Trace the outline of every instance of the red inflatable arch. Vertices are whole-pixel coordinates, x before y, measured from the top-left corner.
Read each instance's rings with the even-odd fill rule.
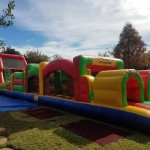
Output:
[[[49,95],[50,93],[50,95],[54,93],[57,94],[67,95],[73,97],[74,97],[74,78],[75,80],[74,71],[73,62],[69,60],[65,59],[57,59],[59,60],[55,60],[46,65],[46,66],[43,70],[42,72],[44,81],[44,87],[49,87],[49,90],[48,88],[44,88],[44,93]],[[68,74],[68,76],[66,80],[67,80],[67,84],[61,81],[60,83],[58,79],[58,83],[54,82],[54,84],[49,85],[49,79],[47,77],[52,73],[56,72],[57,71],[62,71]],[[55,87],[54,89],[54,85],[55,83]]]
[[[48,74],[58,70],[64,71],[74,78],[74,71],[73,62],[69,60],[65,59],[57,59],[59,60],[55,60],[51,62],[47,65],[46,66],[43,70],[42,75],[43,73],[43,77],[44,77]]]

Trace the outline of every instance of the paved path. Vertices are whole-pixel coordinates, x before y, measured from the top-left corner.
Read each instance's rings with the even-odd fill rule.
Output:
[[[9,139],[5,136],[4,135],[6,131],[6,129],[4,128],[0,128],[0,147],[4,147],[0,149],[1,150],[13,150],[13,149],[6,147],[8,140]]]

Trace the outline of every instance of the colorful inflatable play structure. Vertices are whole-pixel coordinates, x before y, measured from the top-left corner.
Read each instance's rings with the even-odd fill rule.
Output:
[[[0,94],[5,97],[14,99],[23,100],[27,102],[35,102],[38,104],[50,105],[49,106],[89,117],[116,124],[136,128],[145,131],[150,131],[150,70],[142,70],[138,71],[133,69],[123,69],[124,67],[123,61],[119,59],[94,56],[88,56],[80,55],[73,58],[73,61],[66,59],[60,59],[49,62],[43,62],[39,64],[27,64],[23,56],[4,54],[0,53]],[[0,110],[1,108],[1,101],[0,103]]]

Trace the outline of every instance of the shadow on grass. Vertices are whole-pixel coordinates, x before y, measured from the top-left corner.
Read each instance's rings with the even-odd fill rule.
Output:
[[[33,118],[23,113],[19,112],[1,112],[0,115],[0,128],[6,129],[5,130],[5,135],[13,134],[13,133],[29,130],[34,128],[38,128],[42,130],[47,130],[52,129],[60,126],[58,125],[60,124],[56,124],[53,122],[49,123],[47,120],[43,120],[43,121]]]
[[[82,137],[75,134],[69,131],[62,128],[60,128],[54,131],[54,133],[58,136],[59,136],[64,139],[70,143],[78,146],[81,147],[91,143],[93,141],[86,140],[88,139],[82,138]]]
[[[136,130],[134,130],[134,132],[132,136],[127,137],[128,140],[131,140],[136,142],[140,144],[148,144],[146,143],[150,142],[150,134],[145,132],[140,132]]]
[[[92,121],[92,122],[86,118],[86,120],[83,120],[67,124],[68,125],[62,125],[60,126],[64,128],[63,129],[55,130],[55,135],[56,133],[59,137],[60,136],[69,142],[78,145],[84,145],[88,144],[92,142],[96,142],[98,144],[102,146],[104,146],[113,142],[115,142],[122,138],[124,138],[130,141],[135,141],[136,143],[143,144],[148,144],[146,143],[150,142],[150,134],[145,133],[136,131],[126,130],[128,129],[124,130],[123,128],[118,128],[118,127],[107,124],[100,122],[96,122],[98,123]],[[84,141],[84,143],[80,143],[80,141]],[[81,124],[77,124],[79,123],[83,123],[83,125]]]

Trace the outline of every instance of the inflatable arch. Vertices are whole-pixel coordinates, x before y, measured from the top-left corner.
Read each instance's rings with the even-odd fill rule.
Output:
[[[142,79],[138,72],[134,70],[128,70],[124,69],[122,70],[104,71],[98,73],[94,80],[93,87],[94,103],[102,104],[106,105],[117,106],[126,106],[128,105],[128,101],[137,102],[142,103],[140,102],[144,102],[144,96],[143,94],[144,88],[143,84]]]
[[[124,65],[123,61],[119,59],[113,58],[93,56],[86,56],[80,55],[75,57],[74,57],[73,61],[75,68],[75,72],[76,76],[80,76],[88,74],[87,73],[87,69],[90,69],[92,73],[93,72],[98,72],[106,70],[114,70],[123,69]]]
[[[103,57],[95,56],[90,56],[80,55],[75,57],[74,57],[73,61],[75,73],[76,81],[78,82],[75,82],[75,100],[77,101],[90,103],[94,99],[92,93],[92,88],[94,80],[94,77],[98,72],[106,70],[114,70],[123,69],[124,65],[123,61],[119,59]]]
[[[73,62],[69,60],[65,59],[57,59],[59,60],[55,60],[49,63],[44,67],[42,71],[43,85],[43,93],[44,95],[53,93],[50,91],[54,91],[55,88],[55,94],[61,94],[61,93],[64,88],[68,88],[69,94],[70,95],[74,95],[74,78],[74,71]],[[50,75],[52,79],[51,80],[53,83],[54,84],[50,86],[49,84],[50,82]],[[64,81],[66,85],[64,86],[63,80],[66,80]],[[68,90],[66,89],[65,89],[66,91]],[[52,74],[53,72],[53,75],[50,74]]]
[[[48,74],[55,71],[60,70],[64,71],[70,75],[74,77],[73,62],[71,60],[65,59],[57,59],[59,60],[55,60],[47,64],[45,68],[44,68],[42,72],[44,78],[47,74]]]

